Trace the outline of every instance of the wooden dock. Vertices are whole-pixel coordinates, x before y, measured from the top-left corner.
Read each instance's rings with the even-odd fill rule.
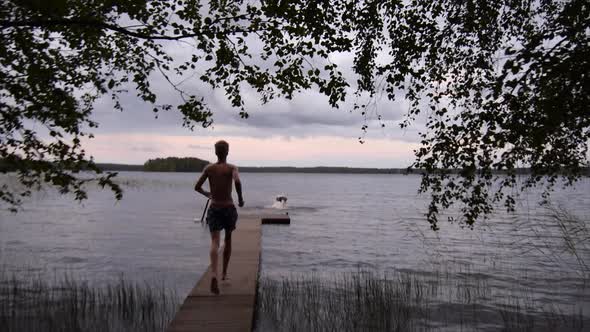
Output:
[[[221,295],[215,295],[210,292],[211,269],[209,268],[201,277],[187,297],[168,328],[167,332],[224,331],[251,331],[253,327],[258,275],[260,264],[261,242],[261,216],[240,216],[236,229],[232,235],[232,254],[228,270],[228,281],[219,281]],[[287,216],[276,216],[272,218],[286,223]],[[220,254],[218,272],[222,272],[222,254]]]

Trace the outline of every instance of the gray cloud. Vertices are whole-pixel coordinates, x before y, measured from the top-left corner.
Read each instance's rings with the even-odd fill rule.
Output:
[[[201,145],[194,144],[190,144],[186,146],[190,149],[199,150],[211,150],[212,148],[212,147]]]
[[[131,151],[146,152],[159,152],[160,150],[152,146],[134,146],[130,148]]]
[[[132,93],[122,94],[121,102],[125,108],[124,112],[114,111],[112,101],[106,97],[99,100],[92,118],[101,125],[94,133],[151,133],[163,135],[220,135],[262,137],[278,136],[288,137],[335,136],[355,139],[364,135],[367,139],[376,138],[384,138],[415,142],[419,141],[417,130],[411,129],[403,131],[399,128],[399,124],[409,108],[400,96],[399,102],[392,102],[384,98],[377,98],[370,103],[364,117],[359,110],[351,112],[353,104],[353,87],[348,90],[348,100],[338,109],[331,108],[326,97],[314,90],[299,92],[292,100],[276,99],[263,106],[257,93],[245,85],[242,93],[250,116],[247,120],[240,118],[238,109],[231,107],[223,90],[213,90],[207,85],[198,80],[200,71],[194,78],[186,81],[181,86],[184,90],[204,96],[212,111],[214,123],[211,128],[204,129],[197,126],[194,132],[182,127],[182,116],[176,109],[158,114],[153,113],[149,104],[143,102],[129,89]],[[158,103],[178,104],[182,100],[166,80],[157,73],[153,73],[150,84],[158,96]],[[335,54],[331,60],[340,65],[345,76],[350,78],[354,76],[350,67],[352,58],[349,54]],[[191,49],[187,47],[174,48],[170,47],[176,57],[190,54]],[[360,127],[368,124],[368,133],[364,134]],[[421,124],[417,122],[417,128],[422,128]],[[178,83],[178,78],[171,78]],[[385,123],[385,128],[380,127]]]

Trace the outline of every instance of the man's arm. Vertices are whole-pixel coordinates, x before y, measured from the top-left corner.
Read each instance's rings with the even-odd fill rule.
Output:
[[[206,167],[203,171],[203,172],[195,185],[195,190],[203,195],[208,198],[211,198],[211,194],[203,189],[202,187],[208,176],[207,168]]]
[[[239,207],[243,207],[244,206],[244,202],[242,194],[242,186],[237,167],[234,166],[233,173],[232,171],[232,176],[234,180],[236,191],[238,195],[238,203]]]

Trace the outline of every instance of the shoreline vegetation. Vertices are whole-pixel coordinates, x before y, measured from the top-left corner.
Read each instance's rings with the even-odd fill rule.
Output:
[[[580,305],[572,306],[568,311],[556,304],[539,301],[532,296],[533,291],[520,283],[502,295],[480,274],[439,272],[434,272],[427,276],[411,273],[379,274],[367,271],[333,274],[326,278],[310,275],[294,276],[278,279],[263,277],[259,283],[256,332],[277,331],[427,331],[436,330],[533,331],[584,331],[590,323],[590,319]]]
[[[524,282],[518,282],[510,289],[499,292],[484,275],[467,271],[432,271],[426,274],[414,272],[379,273],[363,270],[325,275],[290,275],[281,279],[262,275],[259,281],[255,312],[254,332],[281,331],[426,331],[436,330],[541,331],[584,331],[590,324],[590,317],[578,303],[565,307],[534,297],[535,291],[527,287]],[[133,331],[152,332],[165,330],[179,308],[182,299],[173,289],[120,279],[102,286],[91,286],[87,281],[77,281],[66,275],[59,280],[47,281],[40,276],[10,275],[0,272],[0,330],[8,332],[44,331],[48,332],[109,331],[114,332]]]
[[[58,278],[46,278],[40,275],[6,274],[0,271],[0,331],[11,332],[43,331],[48,332],[122,332],[127,331],[158,332],[166,329],[179,307],[182,300],[173,289],[147,283],[131,282],[122,277],[117,281],[100,286],[90,284],[86,281],[73,279],[68,273]]]
[[[422,169],[404,168],[363,168],[357,167],[335,166],[300,167],[288,166],[239,166],[240,172],[245,173],[286,173],[329,174],[424,174],[426,172]],[[202,159],[191,157],[167,157],[163,158],[148,159],[143,165],[135,164],[101,163],[95,164],[103,171],[125,171],[148,172],[201,172],[210,162]],[[8,173],[16,170],[7,159],[0,159],[0,173]],[[528,168],[517,168],[513,171],[517,174],[530,174],[533,172]],[[581,170],[581,176],[590,176],[590,167],[583,167]],[[504,170],[494,170],[493,174],[507,174],[508,172]],[[447,170],[451,173],[458,174],[462,170],[453,170]],[[568,173],[563,172],[564,175]]]
[[[367,168],[336,166],[299,167],[287,166],[239,166],[240,172],[245,173],[281,173],[334,174],[421,174],[425,173],[423,169],[402,168]],[[156,172],[200,172],[210,163],[209,161],[191,157],[178,158],[177,157],[162,158],[150,159],[141,165],[113,164],[101,163],[97,164],[102,170],[109,171],[133,171]],[[530,174],[531,170],[527,168],[515,168],[516,174]],[[590,176],[590,168],[582,169],[582,174],[586,176]],[[503,174],[508,173],[505,171],[495,171],[494,174]],[[461,170],[448,170],[452,173],[459,173]]]

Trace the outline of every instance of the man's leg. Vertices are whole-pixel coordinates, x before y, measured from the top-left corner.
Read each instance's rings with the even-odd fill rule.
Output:
[[[224,242],[225,242],[223,254],[223,265],[222,280],[225,280],[227,275],[227,270],[229,262],[231,256],[232,244],[232,237],[231,239],[232,231],[230,230],[226,230]]]
[[[220,243],[220,231],[212,231],[211,234],[210,262],[211,266],[212,275],[211,285],[210,289],[212,293],[219,294],[219,290],[217,282],[218,271],[218,251]]]

